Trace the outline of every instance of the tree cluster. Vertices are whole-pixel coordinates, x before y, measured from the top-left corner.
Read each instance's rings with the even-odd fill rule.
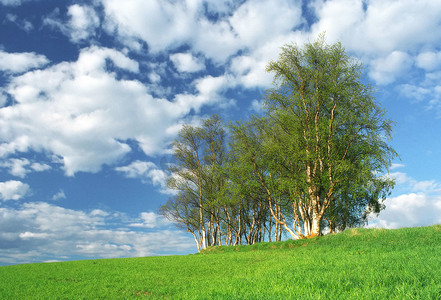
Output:
[[[375,100],[371,86],[362,82],[362,66],[347,55],[341,44],[327,45],[321,35],[315,42],[306,44],[301,48],[295,45],[284,45],[278,60],[267,64],[267,71],[274,73],[274,88],[267,91],[264,100],[265,114],[225,126],[218,116],[214,115],[199,126],[184,125],[173,145],[175,163],[170,168],[171,176],[168,181],[168,187],[176,191],[176,195],[160,208],[160,213],[194,235],[199,251],[213,245],[251,244],[262,241],[280,240],[283,234],[287,234],[294,239],[319,236],[325,227],[332,232],[365,223],[369,213],[379,213],[384,207],[383,202],[395,183],[383,175],[397,153],[387,144],[391,137],[392,122],[385,117],[385,112]]]

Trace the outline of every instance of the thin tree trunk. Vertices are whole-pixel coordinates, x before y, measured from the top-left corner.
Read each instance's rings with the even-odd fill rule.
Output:
[[[191,231],[188,230],[188,232],[190,232],[194,237],[195,241],[197,245],[197,248],[199,254],[201,251],[200,245],[197,237],[196,234]]]

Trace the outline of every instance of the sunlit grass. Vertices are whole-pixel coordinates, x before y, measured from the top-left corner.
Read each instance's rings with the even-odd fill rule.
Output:
[[[308,240],[262,243],[251,246],[227,247],[216,247],[208,249],[205,253],[196,255],[82,261],[42,264],[19,265],[0,268],[0,299],[121,299],[136,298],[161,299],[351,299],[441,299],[441,225],[421,228],[408,228],[396,230],[362,229],[351,229],[339,234],[325,236]]]

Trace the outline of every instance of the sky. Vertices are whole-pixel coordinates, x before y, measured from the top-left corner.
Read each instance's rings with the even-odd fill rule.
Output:
[[[272,87],[272,75],[265,72],[266,63],[277,58],[284,44],[312,42],[324,31],[328,43],[341,42],[348,53],[364,64],[364,79],[376,87],[376,99],[395,123],[392,145],[400,156],[392,164],[388,175],[396,179],[395,189],[385,202],[386,208],[379,216],[371,216],[368,227],[395,228],[432,225],[441,223],[441,57],[441,2],[437,0],[312,0],[235,1],[231,0],[76,0],[0,0],[0,265],[85,259],[184,254],[196,253],[197,249],[192,236],[158,215],[157,210],[173,193],[166,188],[167,166],[172,160],[170,145],[184,123],[199,124],[200,120],[216,112],[225,121],[245,119],[260,112],[264,90]]]

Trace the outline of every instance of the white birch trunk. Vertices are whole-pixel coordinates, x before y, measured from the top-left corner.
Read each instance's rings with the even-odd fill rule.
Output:
[[[320,235],[320,216],[317,214],[313,214],[312,225],[310,237],[315,237]]]

